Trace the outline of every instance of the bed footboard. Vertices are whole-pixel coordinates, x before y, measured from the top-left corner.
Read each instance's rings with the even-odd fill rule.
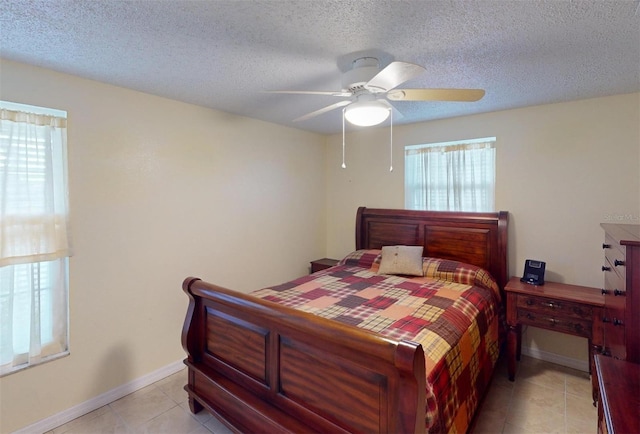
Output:
[[[354,432],[423,433],[425,429],[425,361],[422,347],[414,342],[389,340],[368,332],[204,282],[196,278],[187,278],[182,285],[190,300],[182,335],[182,345],[187,353],[188,383],[185,388],[188,393],[191,410],[196,413],[204,407],[237,432]]]

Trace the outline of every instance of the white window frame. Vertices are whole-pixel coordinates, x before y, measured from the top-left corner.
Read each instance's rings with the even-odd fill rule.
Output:
[[[68,261],[69,249],[64,252],[36,254],[30,253],[23,257],[3,254],[3,264],[0,268],[0,327],[0,377],[62,357],[69,354],[69,272]],[[58,193],[62,192],[62,208],[55,207],[57,213],[59,209],[63,210],[63,218],[68,218],[68,191],[66,137],[66,125],[58,130],[61,140],[53,143],[51,156],[52,166],[41,174],[43,178],[52,172],[55,185],[60,187]],[[66,119],[67,115],[65,111],[4,101],[0,101],[0,108],[17,112],[30,113]],[[26,156],[25,166],[4,166],[8,172],[38,166],[40,161]],[[6,154],[2,154],[0,148],[0,159],[7,158]],[[3,166],[0,165],[0,177],[4,172]],[[11,216],[19,215],[5,209]],[[22,246],[21,241],[14,245]],[[26,144],[30,141],[24,136]],[[30,145],[25,148],[29,151]]]
[[[496,137],[483,138],[405,146],[405,209],[445,211],[494,212],[495,208]]]

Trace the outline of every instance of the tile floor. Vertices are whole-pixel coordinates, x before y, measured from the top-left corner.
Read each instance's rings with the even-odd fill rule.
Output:
[[[593,434],[597,433],[597,409],[593,406],[591,380],[588,373],[523,356],[519,363],[514,383],[507,379],[507,364],[505,358],[500,359],[490,388],[479,411],[473,434],[488,433],[503,433],[507,434],[524,433],[546,433]]]
[[[597,412],[591,401],[591,384],[588,374],[582,372],[523,356],[514,382],[508,382],[506,363],[500,359],[493,382],[481,408],[473,434],[491,433],[596,433]],[[73,433],[81,434],[110,433],[228,434],[229,430],[204,410],[195,416],[190,413],[183,386],[186,382],[186,369],[50,431],[50,434]]]

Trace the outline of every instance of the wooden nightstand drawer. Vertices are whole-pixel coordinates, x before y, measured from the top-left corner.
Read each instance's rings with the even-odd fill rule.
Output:
[[[548,314],[542,311],[534,311],[523,309],[518,309],[517,314],[518,322],[524,324],[570,334],[582,337],[591,338],[592,334],[592,323],[590,318],[587,320],[580,320],[567,316]]]
[[[591,306],[554,299],[536,296],[524,295],[518,295],[517,304],[518,309],[523,308],[536,312],[542,315],[553,317],[561,317],[581,319],[585,319],[590,321],[593,316],[593,310]]]

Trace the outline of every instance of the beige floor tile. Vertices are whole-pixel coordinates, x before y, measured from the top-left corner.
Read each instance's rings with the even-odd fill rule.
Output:
[[[213,417],[203,425],[212,432],[216,434],[232,434],[232,432],[222,423],[217,419]]]
[[[176,406],[176,403],[170,399],[167,395],[154,385],[152,385],[124,397],[110,404],[110,406],[128,425],[135,428]]]
[[[154,384],[160,389],[176,403],[180,404],[186,401],[188,397],[184,387],[187,383],[187,369],[185,368],[179,372],[169,376]]]
[[[508,423],[506,423],[503,429],[502,433],[505,434],[545,434],[545,431],[541,431],[537,428],[528,428]]]
[[[501,433],[505,424],[505,418],[501,418],[494,415],[489,412],[482,412],[471,434],[490,434]]]
[[[191,413],[191,412],[188,401],[184,401],[184,402],[180,404],[180,407],[187,412],[191,414],[191,416],[195,418],[198,422],[202,424],[206,423],[209,419],[213,417],[208,411],[204,409],[199,412],[195,414]]]
[[[567,434],[597,434],[597,420],[585,419],[573,419],[567,418]]]
[[[110,433],[117,434],[132,434],[134,433],[133,429],[129,426],[113,411],[109,411],[89,420],[76,425],[70,430],[65,432],[68,434],[106,434]]]
[[[515,382],[508,380],[508,369],[506,361],[502,361],[507,358],[500,358],[494,372],[491,385],[493,386],[497,386],[513,388]]]
[[[532,407],[509,412],[506,420],[505,427],[508,424],[528,432],[539,433],[564,433],[566,432],[564,415],[545,413],[544,409]]]
[[[147,434],[169,434],[182,433],[187,434],[197,430],[202,425],[188,413],[184,411],[181,407],[176,406],[163,413],[142,425],[136,429],[136,432]]]
[[[546,363],[533,363],[521,363],[519,371],[516,376],[516,381],[527,381],[542,386],[550,388],[563,392],[565,391],[565,382],[566,374],[559,366]]]
[[[573,424],[582,426],[582,422],[589,422],[590,426],[595,427],[597,426],[597,408],[593,406],[592,400],[590,398],[584,399],[575,395],[567,394],[566,399],[566,410],[567,424],[571,420]]]
[[[211,431],[203,425],[199,425],[199,427],[195,430],[187,434],[210,434],[213,432]],[[218,433],[213,433],[216,434]]]
[[[75,427],[86,423],[91,420],[104,414],[112,411],[108,405],[99,408],[86,414],[58,427],[51,431],[52,434],[61,434],[69,431]]]
[[[522,381],[515,385],[513,393],[512,401],[510,405],[510,412],[524,410],[528,410],[550,414],[560,415],[564,416],[565,410],[565,392],[525,381]]]
[[[574,395],[581,397],[585,399],[592,399],[592,381],[589,374],[585,372],[578,371],[574,371],[567,374],[566,377],[566,393]]]
[[[484,414],[490,414],[495,417],[505,420],[513,394],[513,388],[504,387],[500,385],[492,385],[490,389],[485,397],[480,410]]]
[[[532,432],[549,433],[565,433],[565,392],[525,381],[521,381],[515,385],[512,398],[506,419],[506,423]]]

